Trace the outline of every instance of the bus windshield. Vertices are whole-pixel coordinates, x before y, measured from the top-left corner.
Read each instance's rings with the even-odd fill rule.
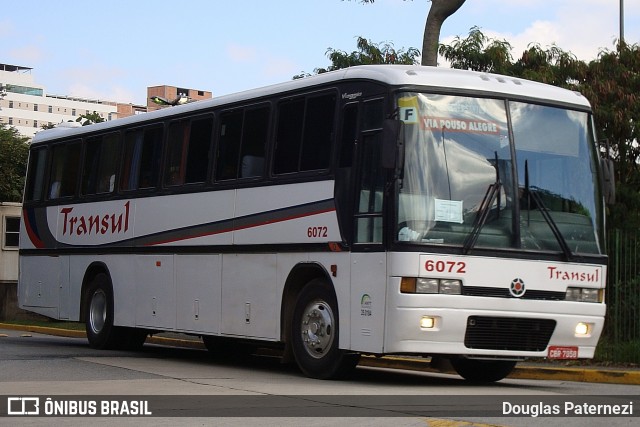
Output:
[[[461,246],[465,253],[473,248],[507,248],[562,252],[568,257],[576,253],[601,254],[599,238],[603,221],[596,167],[596,154],[589,114],[568,109],[497,99],[418,93],[401,93],[398,98],[398,107],[405,126],[404,170],[397,202],[397,241],[428,244]]]

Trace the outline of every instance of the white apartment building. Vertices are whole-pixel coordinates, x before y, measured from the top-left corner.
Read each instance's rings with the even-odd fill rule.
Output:
[[[118,118],[118,106],[116,102],[71,97],[47,94],[44,87],[35,83],[31,74],[32,68],[16,65],[0,64],[0,91],[4,92],[6,96],[0,96],[0,123],[15,127],[24,136],[31,137],[45,125],[69,121],[74,121],[81,115],[96,112],[106,120],[112,120]]]

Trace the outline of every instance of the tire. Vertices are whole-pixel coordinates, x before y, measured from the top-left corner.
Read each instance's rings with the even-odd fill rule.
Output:
[[[297,364],[304,374],[310,377],[320,379],[334,379],[343,377],[353,371],[359,359],[359,354],[347,352],[338,348],[339,338],[339,321],[336,297],[330,285],[324,279],[314,279],[305,285],[298,296],[292,318],[291,340],[293,353]]]
[[[86,301],[84,305],[84,314],[86,334],[90,347],[98,349],[105,349],[116,348],[119,343],[116,330],[113,324],[113,315],[114,311],[113,302],[113,294],[110,281],[106,274],[100,272],[92,279],[87,288]]]
[[[256,346],[236,340],[238,339],[226,338],[215,336],[208,336],[202,336],[202,340],[207,350],[213,358],[242,360],[250,357],[254,352]]]
[[[517,361],[491,360],[479,360],[463,358],[455,358],[450,360],[453,367],[459,375],[468,381],[475,383],[489,383],[502,380],[510,374],[516,365]]]
[[[90,346],[97,349],[112,349],[139,350],[143,345],[149,332],[144,329],[114,326],[114,310],[113,293],[111,283],[107,275],[99,272],[88,285],[84,307],[85,330]]]
[[[125,327],[114,327],[115,333],[118,338],[116,338],[117,342],[116,344],[117,348],[125,350],[131,350],[133,351],[141,349],[146,340],[148,334],[148,330],[144,329]]]

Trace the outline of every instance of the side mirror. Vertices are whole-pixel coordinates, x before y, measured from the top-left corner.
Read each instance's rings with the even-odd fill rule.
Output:
[[[402,156],[404,151],[403,128],[403,122],[395,119],[385,119],[383,123],[382,145],[381,160],[381,164],[384,169],[395,169],[402,164]]]
[[[603,193],[605,200],[605,204],[611,205],[615,203],[615,177],[614,164],[613,160],[605,158],[601,158],[601,166],[603,181]]]

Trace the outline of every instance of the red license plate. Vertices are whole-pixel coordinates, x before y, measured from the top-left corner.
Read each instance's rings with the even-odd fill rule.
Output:
[[[548,359],[578,359],[578,347],[550,346],[548,350]]]

